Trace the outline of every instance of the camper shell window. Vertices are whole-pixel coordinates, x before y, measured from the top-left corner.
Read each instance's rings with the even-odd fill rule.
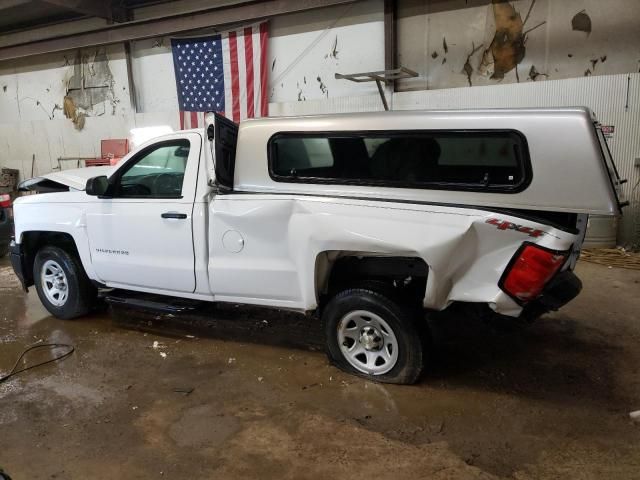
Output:
[[[532,174],[526,138],[519,132],[511,130],[490,130],[466,131],[356,132],[283,132],[275,134],[269,141],[269,171],[272,179],[281,182],[345,184],[413,188],[483,191],[514,193],[524,190],[530,184]]]

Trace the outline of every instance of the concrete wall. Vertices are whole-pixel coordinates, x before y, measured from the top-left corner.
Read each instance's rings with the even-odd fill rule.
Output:
[[[131,128],[164,125],[177,129],[179,124],[177,98],[169,38],[158,38],[134,43],[132,47],[132,71],[135,88],[137,109],[132,105],[123,45],[46,55],[0,64],[0,166],[19,169],[23,179],[59,168],[58,157],[98,157],[100,153],[100,140],[104,138],[129,138]],[[376,93],[375,86],[335,80],[334,74],[384,69],[383,0],[371,1],[278,17],[270,22],[269,58],[270,76],[269,96],[273,111],[277,113],[279,102],[355,97]],[[82,129],[64,114],[65,95],[73,100],[76,113],[84,117]],[[76,168],[77,161],[62,161],[61,168]]]
[[[492,2],[488,0],[398,0],[398,60],[402,65],[416,70],[422,76],[400,83],[400,88],[406,90],[477,86],[624,73],[638,72],[640,36],[640,3],[636,0],[512,0],[508,2]]]
[[[271,19],[269,25],[268,63],[269,67],[269,101],[273,103],[355,96],[377,93],[375,84],[361,85],[334,78],[335,73],[352,73],[384,69],[384,45],[383,0],[371,0],[366,2],[283,16]],[[139,112],[175,111],[178,107],[170,39],[166,37],[136,42],[133,46],[133,68]]]

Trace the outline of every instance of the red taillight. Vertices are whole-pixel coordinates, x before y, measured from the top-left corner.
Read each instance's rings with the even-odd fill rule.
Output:
[[[564,263],[569,252],[557,252],[532,244],[526,243],[517,253],[504,275],[500,285],[505,292],[521,303],[529,302],[539,296],[547,282],[557,273]]]
[[[11,198],[9,195],[5,194],[0,194],[0,208],[10,208],[12,204]]]
[[[5,208],[6,212],[8,218],[11,219],[13,218],[13,213],[11,197],[9,195],[5,194],[0,194],[0,208]]]

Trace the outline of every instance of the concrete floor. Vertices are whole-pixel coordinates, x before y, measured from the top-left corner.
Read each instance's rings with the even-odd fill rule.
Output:
[[[640,272],[580,263],[578,271],[586,286],[581,296],[559,313],[547,316],[529,328],[509,333],[481,327],[461,317],[438,322],[430,370],[419,385],[410,387],[379,385],[344,374],[330,366],[318,346],[318,329],[312,320],[256,310],[221,311],[234,320],[195,324],[120,313],[115,319],[104,313],[77,321],[60,321],[47,316],[33,291],[26,297],[18,288],[5,259],[0,261],[0,371],[6,372],[25,346],[40,340],[74,343],[77,352],[66,360],[28,372],[0,385],[0,466],[15,479],[43,479],[250,478],[412,478],[621,479],[640,478],[640,425],[631,423],[627,413],[640,408]],[[174,390],[194,390],[189,395]]]

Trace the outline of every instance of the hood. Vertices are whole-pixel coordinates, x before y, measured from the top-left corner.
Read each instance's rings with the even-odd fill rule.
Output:
[[[84,190],[86,185],[86,181],[90,178],[103,175],[109,176],[114,169],[114,166],[100,166],[98,167],[90,167],[53,172],[26,180],[20,183],[18,189],[21,191],[35,191],[43,193],[47,192],[77,190]]]

